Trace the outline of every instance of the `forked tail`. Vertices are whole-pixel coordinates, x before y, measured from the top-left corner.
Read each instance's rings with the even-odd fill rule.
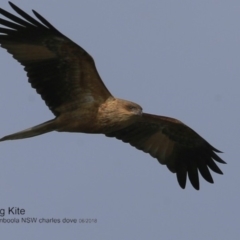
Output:
[[[0,139],[0,141],[11,140],[21,139],[33,137],[39,135],[56,130],[56,123],[55,119],[53,119],[33,127],[27,129],[10,135],[4,136],[4,137]]]

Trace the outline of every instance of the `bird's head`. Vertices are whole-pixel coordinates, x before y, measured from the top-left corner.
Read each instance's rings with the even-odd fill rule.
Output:
[[[126,127],[137,121],[142,115],[142,107],[137,104],[126,100],[120,99],[115,99],[114,104],[113,114],[115,115],[115,119],[121,124],[121,127]]]
[[[142,115],[142,107],[135,103],[128,101],[120,99],[117,99],[118,103],[117,107],[121,114],[131,117],[132,115],[132,117],[137,116],[137,117]]]
[[[126,126],[130,125],[139,119],[142,115],[142,107],[137,104],[126,100],[120,99],[115,99],[115,103],[114,114],[116,115],[116,119],[117,119],[121,122],[122,126],[126,127]]]
[[[128,101],[121,99],[116,98],[113,98],[109,99],[100,107],[99,112],[99,118],[108,125],[110,129],[114,126],[115,130],[123,128],[128,126],[135,122],[139,118],[142,116],[142,108],[138,104]]]

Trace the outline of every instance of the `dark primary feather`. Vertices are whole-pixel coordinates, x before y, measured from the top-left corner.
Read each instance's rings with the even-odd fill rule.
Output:
[[[0,19],[0,24],[6,28],[0,28],[0,43],[3,48],[6,48],[9,53],[23,65],[32,86],[39,93],[50,109],[56,116],[60,114],[62,110],[66,106],[71,109],[77,108],[78,104],[87,100],[89,96],[94,97],[101,103],[111,95],[103,83],[96,69],[93,59],[86,51],[62,34],[37,12],[33,11],[35,15],[40,21],[33,18],[24,12],[14,4],[10,3],[11,7],[23,18],[20,18],[0,8],[0,14],[10,20]]]
[[[109,137],[114,137],[130,144],[138,149],[148,153],[153,157],[158,159],[161,164],[165,164],[173,173],[176,173],[179,184],[182,188],[185,188],[187,176],[195,189],[199,189],[199,182],[198,171],[207,182],[214,183],[210,173],[209,168],[213,171],[219,174],[223,174],[214,161],[225,163],[220,157],[215,154],[215,152],[221,152],[214,148],[194,131],[179,121],[171,118],[147,114],[143,114],[143,117],[137,122],[126,128],[106,134]]]

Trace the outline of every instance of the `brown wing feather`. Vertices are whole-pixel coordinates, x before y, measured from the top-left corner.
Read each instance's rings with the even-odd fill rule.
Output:
[[[0,45],[12,54],[14,58],[24,65],[30,82],[33,88],[39,93],[50,109],[55,115],[59,115],[63,111],[65,111],[65,106],[76,108],[80,102],[93,101],[99,102],[99,104],[111,96],[101,79],[96,69],[93,59],[86,51],[62,34],[56,29],[45,19],[35,11],[33,11],[38,20],[33,18],[11,3],[11,6],[22,18],[17,17],[0,8],[0,13],[11,21],[0,19],[0,24],[6,28],[0,28]]]
[[[139,121],[124,129],[106,134],[109,137],[114,137],[130,144],[138,149],[148,153],[153,157],[158,159],[159,162],[167,166],[171,172],[176,173],[179,184],[182,188],[185,188],[187,176],[188,174],[190,181],[195,189],[199,189],[199,185],[198,170],[205,180],[213,184],[213,181],[209,168],[218,174],[222,174],[222,172],[215,163],[214,161],[225,163],[221,158],[217,156],[215,152],[220,152],[212,146],[194,131],[180,121],[171,118],[147,114],[143,114],[142,118]]]

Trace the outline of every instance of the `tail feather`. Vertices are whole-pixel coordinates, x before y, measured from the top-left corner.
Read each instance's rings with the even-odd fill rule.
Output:
[[[4,137],[0,139],[0,141],[11,140],[21,139],[33,137],[39,135],[56,130],[56,124],[55,119],[48,121],[33,127],[27,129],[10,135],[4,136]]]

